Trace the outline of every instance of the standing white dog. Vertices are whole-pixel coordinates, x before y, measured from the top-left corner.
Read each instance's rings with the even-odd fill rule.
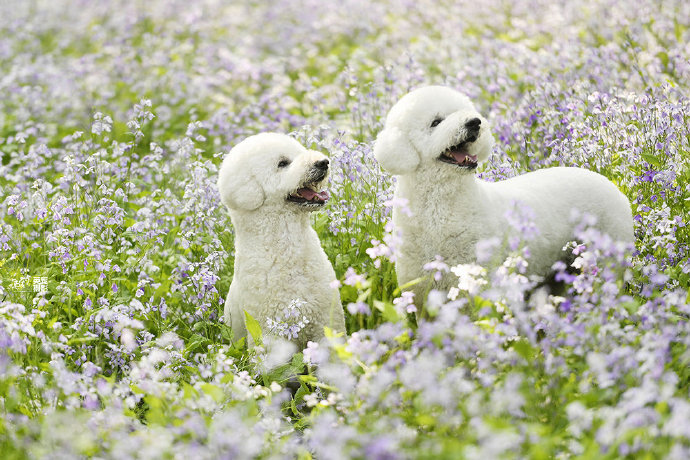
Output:
[[[334,271],[309,220],[311,211],[321,208],[328,199],[328,193],[323,190],[328,173],[329,161],[323,154],[306,149],[295,140],[285,135],[272,133],[263,133],[246,139],[233,148],[224,160],[219,170],[218,187],[223,204],[228,208],[235,231],[235,256],[234,275],[225,304],[225,320],[231,325],[235,338],[246,337],[245,310],[260,323],[264,333],[270,332],[272,321],[281,320],[292,329],[286,334],[302,350],[309,341],[318,341],[324,334],[324,325],[338,332],[345,332],[344,316],[338,289],[330,285],[335,279]]]
[[[400,285],[425,275],[422,266],[440,254],[448,265],[474,262],[476,243],[482,239],[504,236],[507,227],[506,212],[514,201],[521,202],[533,210],[540,235],[529,243],[530,254],[528,274],[546,275],[554,263],[563,256],[562,247],[573,238],[573,226],[569,219],[573,209],[596,216],[598,228],[616,240],[633,241],[633,225],[629,201],[608,179],[586,169],[557,167],[537,171],[503,181],[492,183],[477,179],[474,173],[478,163],[487,159],[494,143],[486,120],[480,115],[466,96],[448,87],[430,86],[412,91],[399,100],[388,113],[384,129],[378,136],[374,148],[374,155],[385,170],[398,176],[395,196],[409,200],[410,218],[394,208],[393,220],[397,228],[402,230],[402,245],[395,269]],[[450,273],[435,286],[446,290],[458,282]],[[417,304],[424,303],[425,289],[418,285],[414,290]]]

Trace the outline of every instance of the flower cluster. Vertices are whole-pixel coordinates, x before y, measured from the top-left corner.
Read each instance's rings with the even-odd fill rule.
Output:
[[[301,307],[307,303],[298,299],[293,299],[286,307],[279,311],[275,318],[267,318],[268,333],[290,340],[298,337],[300,331],[305,328],[310,321],[302,312]]]

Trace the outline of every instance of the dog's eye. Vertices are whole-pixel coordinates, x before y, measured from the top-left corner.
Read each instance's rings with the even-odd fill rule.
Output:
[[[432,121],[430,126],[431,128],[435,127],[443,121],[443,118],[437,118]]]
[[[282,168],[286,167],[290,164],[290,160],[283,158],[278,163],[278,168]]]

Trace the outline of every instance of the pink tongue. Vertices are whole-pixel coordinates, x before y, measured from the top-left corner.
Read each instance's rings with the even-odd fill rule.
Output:
[[[477,155],[470,155],[466,153],[462,152],[451,152],[451,154],[455,160],[455,161],[459,163],[463,163],[466,159],[470,159],[472,162],[476,162],[477,157],[475,156]]]
[[[307,188],[301,188],[296,192],[301,196],[306,199],[310,201],[315,199],[315,198],[321,201],[325,201],[329,199],[329,195],[327,191],[317,192]]]

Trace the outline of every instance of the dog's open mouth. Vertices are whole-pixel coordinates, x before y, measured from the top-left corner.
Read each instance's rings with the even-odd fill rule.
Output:
[[[293,202],[300,205],[307,206],[321,206],[325,204],[329,197],[328,192],[324,190],[319,192],[307,186],[298,189],[287,197],[287,201]]]
[[[469,154],[468,147],[471,141],[464,141],[456,145],[450,147],[441,154],[438,159],[441,161],[461,167],[469,169],[474,169],[478,167],[477,156]]]

